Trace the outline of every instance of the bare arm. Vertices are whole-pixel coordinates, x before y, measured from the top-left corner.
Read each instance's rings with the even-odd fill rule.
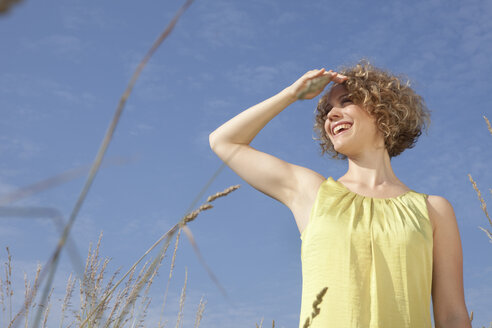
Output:
[[[291,92],[289,88],[286,88],[277,94],[255,105],[240,113],[222,125],[210,134],[210,138],[212,149],[215,144],[223,142],[248,145],[266,124],[287,107],[296,101],[295,95]]]
[[[267,123],[291,104],[296,101],[299,94],[306,89],[311,80],[324,77],[324,82],[314,91],[302,95],[302,99],[311,99],[318,95],[331,80],[340,82],[347,78],[340,76],[336,73],[322,69],[309,71],[294,83],[277,94],[255,105],[240,113],[222,125],[210,134],[209,139],[212,150],[234,171],[251,186],[288,206],[292,210],[292,204],[296,201],[296,197],[311,180],[323,178],[319,174],[309,169],[292,164],[273,156],[255,149],[249,145],[254,138]]]
[[[463,263],[461,241],[458,226],[452,205],[445,198],[431,195],[428,199],[428,204],[429,214],[435,223],[436,228],[434,232],[432,293],[434,316],[435,324],[436,328],[472,328],[465,302],[463,280]]]

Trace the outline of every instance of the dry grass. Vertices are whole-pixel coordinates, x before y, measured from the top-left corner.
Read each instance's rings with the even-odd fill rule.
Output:
[[[329,287],[326,287],[322,289],[318,294],[315,301],[313,303],[313,311],[310,318],[308,317],[305,322],[303,326],[303,328],[308,328],[312,324],[313,320],[320,312],[319,304],[320,305],[321,304],[324,294],[327,292],[328,288]]]
[[[473,187],[476,192],[481,205],[481,209],[482,209],[491,227],[492,227],[492,221],[487,210],[487,206],[485,201],[482,196],[481,192],[477,185],[477,184],[473,179],[471,175],[472,174],[468,174],[469,179],[472,184]],[[489,240],[492,244],[492,235],[491,231],[482,227],[478,227],[483,231],[484,231],[489,239]],[[484,115],[483,117],[487,125],[487,127],[491,135],[492,135],[492,127],[488,118]],[[471,323],[473,320],[473,311],[471,311],[470,320]],[[492,322],[491,320],[489,328],[492,328]],[[492,189],[488,188],[491,194],[492,196]],[[485,328],[485,326],[482,326],[482,328]]]
[[[101,232],[95,249],[90,244],[83,274],[81,278],[76,278],[71,274],[68,279],[59,317],[59,327],[146,327],[145,319],[151,300],[148,296],[152,284],[164,257],[171,238],[177,232],[176,242],[172,259],[163,305],[164,309],[168,289],[174,266],[178,245],[180,228],[188,228],[187,224],[195,220],[202,211],[212,208],[211,202],[236,190],[240,186],[232,186],[207,198],[207,202],[194,211],[186,215],[172,228],[165,234],[129,269],[125,275],[115,282],[119,273],[119,269],[108,278],[107,268],[110,261],[107,257],[102,260],[99,252],[102,238]],[[13,303],[12,298],[14,293],[12,287],[12,257],[7,246],[7,259],[4,278],[0,277],[0,304],[3,311],[0,322],[0,327],[12,327],[23,319],[24,327],[28,328],[32,320],[31,315],[32,310],[41,308],[42,318],[40,326],[46,328],[52,305],[51,300],[52,288],[45,303],[37,303],[33,302],[36,297],[39,286],[39,275],[42,268],[38,265],[33,283],[24,274],[25,298],[23,309],[13,316],[12,307]],[[180,299],[178,316],[175,327],[181,328],[182,324],[188,274],[186,269],[185,274],[185,280]],[[161,250],[152,261],[146,261],[137,274],[136,269],[138,263],[167,236],[166,241]],[[313,305],[313,314],[306,321],[305,327],[309,327],[313,320],[320,311],[319,306],[327,289],[326,287],[317,297]],[[196,312],[194,328],[198,328],[203,315],[206,303],[202,298]],[[75,306],[72,301],[76,289],[78,293],[78,301]],[[157,327],[166,327],[167,320],[163,325],[162,316]],[[271,327],[275,327],[274,320]]]
[[[102,326],[123,327],[131,322],[131,327],[143,327],[145,315],[151,300],[147,295],[163,259],[171,238],[178,231],[167,285],[162,308],[165,307],[169,282],[172,276],[181,229],[185,232],[206,270],[227,299],[227,294],[201,256],[191,231],[186,224],[194,220],[200,212],[212,208],[211,202],[234,191],[239,186],[233,186],[225,190],[209,197],[206,203],[186,216],[158,240],[117,282],[113,283],[118,273],[114,273],[108,281],[104,280],[109,259],[105,259],[101,262],[99,251],[102,233],[99,238],[96,248],[93,252],[90,246],[83,275],[77,279],[69,276],[61,309],[60,327],[64,326],[65,320],[70,320],[69,309],[73,306],[71,302],[75,285],[79,285],[79,305],[77,310],[71,310],[72,322],[67,326],[88,327]],[[179,18],[194,0],[187,0],[151,47],[137,67],[120,99],[119,103],[85,182],[55,250],[44,269],[39,265],[32,285],[25,275],[25,298],[23,307],[14,317],[12,310],[12,272],[10,252],[7,247],[8,259],[5,268],[5,280],[0,280],[0,302],[3,314],[0,327],[15,327],[19,322],[19,318],[23,317],[28,328],[31,310],[37,310],[33,325],[37,327],[42,317],[42,327],[46,326],[51,307],[52,284],[61,251],[68,239],[71,228],[99,169],[126,102],[142,70],[163,41],[171,33]],[[30,187],[15,194],[0,199],[0,206],[61,183],[80,173],[78,170]],[[136,266],[166,237],[165,243],[153,261],[145,263],[135,278]],[[176,328],[182,325],[182,312],[184,304],[187,275],[187,270],[180,302],[180,310],[176,324]],[[6,13],[18,0],[0,0],[0,13]],[[204,311],[205,303],[201,300],[196,314],[195,327],[198,327]],[[39,303],[34,302],[40,285],[47,274],[48,278]],[[165,323],[160,320],[159,327],[164,327]],[[137,299],[140,299],[140,305],[136,309]],[[123,288],[117,289],[127,279]],[[144,297],[140,297],[142,290]]]
[[[129,270],[116,282],[119,270],[112,274],[108,280],[106,270],[109,263],[109,259],[102,260],[99,254],[102,232],[94,250],[90,245],[83,275],[81,279],[77,279],[70,275],[68,279],[64,298],[61,307],[61,312],[58,327],[146,327],[145,319],[151,300],[148,295],[154,279],[162,262],[172,237],[176,234],[175,243],[162,310],[165,308],[168,289],[174,268],[181,229],[185,230],[195,250],[199,252],[192,234],[187,225],[198,217],[199,213],[212,208],[211,202],[236,190],[240,186],[231,186],[225,190],[217,193],[207,198],[207,202],[185,216],[167,232],[157,240]],[[47,302],[36,304],[28,299],[35,299],[39,286],[39,276],[42,268],[39,264],[32,282],[24,274],[25,300],[23,309],[13,316],[12,257],[7,246],[7,261],[4,266],[4,276],[0,278],[0,303],[2,314],[0,318],[0,327],[12,327],[23,319],[24,327],[28,328],[30,321],[30,316],[34,309],[41,309],[42,319],[39,325],[46,328],[52,305],[50,301],[53,290],[49,292]],[[305,319],[303,328],[309,328],[320,311],[320,305],[328,289],[326,286],[317,296],[313,303],[313,310],[310,316]],[[188,274],[186,269],[185,274],[185,280],[179,303],[179,311],[175,326],[177,328],[182,326]],[[136,272],[137,264],[165,239],[165,243],[154,259],[143,264],[139,272]],[[492,222],[488,213],[486,204],[476,183],[469,174],[470,181],[477,193],[481,206],[491,226]],[[202,297],[197,309],[194,327],[198,328],[204,312],[205,304]],[[75,309],[71,299],[78,284],[79,300]],[[159,328],[165,328],[168,320],[163,323],[164,316],[162,315],[158,324]],[[480,227],[492,242],[491,231]],[[485,118],[491,134],[492,130],[489,121]],[[473,321],[473,310],[470,315],[470,321]],[[263,318],[260,323],[257,327],[261,328],[263,324]],[[274,319],[271,326],[275,327]]]
[[[481,204],[481,207],[484,213],[487,218],[490,225],[492,228],[492,221],[487,210],[487,206],[485,201],[482,196],[481,192],[478,187],[476,182],[475,182],[470,174],[468,174],[469,179],[472,184],[473,187],[477,194],[479,200]],[[488,237],[490,242],[492,243],[492,235],[491,231],[482,227],[478,227],[485,232]],[[483,117],[486,122],[489,131],[492,136],[492,128],[490,123],[487,117],[484,115]],[[492,196],[492,189],[489,188],[489,192],[490,192]],[[492,324],[491,322],[491,326],[492,328]]]
[[[102,232],[94,251],[89,247],[85,268],[82,277],[76,278],[70,275],[67,282],[65,296],[62,301],[59,327],[145,327],[145,320],[150,303],[149,291],[161,265],[171,239],[177,232],[167,285],[161,310],[165,308],[169,283],[172,276],[181,230],[184,230],[211,277],[225,295],[225,291],[202,259],[190,229],[186,225],[195,219],[198,214],[213,207],[210,202],[235,190],[239,187],[233,186],[223,191],[209,197],[206,203],[184,217],[148,249],[117,282],[118,270],[108,278],[106,270],[110,260],[100,258],[99,251],[102,238]],[[46,328],[52,305],[51,298],[54,289],[48,288],[46,299],[37,304],[33,301],[36,297],[40,284],[40,274],[42,269],[39,264],[32,283],[24,273],[24,285],[25,289],[23,309],[13,315],[12,257],[7,246],[7,260],[4,264],[4,276],[0,276],[0,303],[2,314],[0,318],[0,327],[13,327],[22,321],[27,328],[30,322],[30,316],[34,309],[42,313],[41,326]],[[54,256],[55,260],[66,241],[72,225],[101,163],[123,109],[136,81],[144,67],[155,51],[172,30],[179,17],[193,1],[188,0],[165,30],[154,43],[135,71],[118,105],[116,112],[94,162],[88,178],[70,217]],[[39,190],[46,189],[54,183],[60,183],[72,177],[67,175],[59,181],[47,181],[40,185],[0,200],[1,206]],[[320,305],[328,289],[326,286],[319,293],[313,303],[311,316],[306,318],[303,328],[309,328],[320,311]],[[182,325],[188,273],[185,267],[185,279],[179,303],[179,311],[175,327],[180,328]],[[145,262],[137,273],[136,269],[139,263],[166,238],[165,243],[153,260]],[[491,226],[492,221],[487,211],[486,204],[476,183],[469,174],[469,178],[477,194],[484,212]],[[8,12],[19,0],[0,0],[0,14]],[[202,297],[198,306],[194,327],[198,328],[204,312],[205,304]],[[79,300],[75,306],[72,302],[73,295],[77,285]],[[165,328],[168,321],[162,322],[165,316],[161,315],[161,319],[158,324],[159,328]],[[480,227],[487,235],[492,243],[492,233],[487,229]],[[484,116],[488,129],[492,135],[492,128],[488,119]],[[262,328],[263,320],[255,326]],[[317,88],[315,82],[309,88]],[[473,321],[473,310],[469,319]],[[79,171],[70,173],[79,175]],[[271,326],[275,327],[274,319]]]
[[[49,259],[48,264],[40,274],[41,282],[47,274],[47,279],[41,299],[40,303],[45,304],[59,261],[62,249],[68,240],[72,227],[75,221],[102,163],[104,157],[111,141],[127,100],[131,93],[135,84],[144,68],[155,52],[172,31],[181,16],[193,2],[195,0],[187,0],[176,13],[171,21],[150,48],[135,70],[124,92],[120,98],[118,105],[100,146],[92,165],[87,178],[68,219],[67,223],[64,227],[61,236],[53,253]],[[34,326],[38,326],[41,314],[38,309],[34,322]],[[30,303],[33,299],[30,294],[26,301]],[[5,2],[10,4],[11,0]],[[154,262],[151,266],[155,266]]]
[[[21,2],[23,0],[0,0],[0,14],[5,14],[9,12],[13,6]]]
[[[470,174],[468,174],[469,179],[473,186],[473,187],[477,193],[478,198],[481,204],[481,207],[486,216],[488,220],[490,225],[492,226],[492,221],[489,215],[487,210],[487,206],[485,200],[484,200],[478,187],[477,186],[476,182],[475,182]],[[478,227],[485,232],[490,240],[491,244],[492,242],[492,233],[488,230],[482,227]],[[491,192],[492,194],[492,189],[489,189]]]
[[[180,229],[188,229],[187,224],[195,220],[202,211],[212,208],[211,202],[238,189],[237,185],[208,197],[207,202],[194,211],[186,215],[154,244],[116,283],[119,269],[108,279],[106,270],[110,260],[106,258],[102,260],[99,253],[102,236],[101,232],[95,249],[90,245],[83,274],[80,279],[76,279],[71,275],[69,276],[63,301],[61,306],[60,327],[145,327],[145,320],[148,308],[151,300],[148,296],[151,286],[157,274],[171,239],[177,231],[179,236]],[[50,300],[53,290],[48,294],[47,302],[37,304],[32,301],[36,296],[39,286],[38,278],[42,268],[39,264],[32,284],[25,274],[25,300],[23,309],[13,316],[12,307],[12,298],[13,294],[12,283],[12,257],[7,246],[7,261],[5,265],[5,278],[0,277],[0,303],[2,310],[0,327],[12,327],[19,322],[22,317],[25,327],[29,327],[32,310],[42,307],[42,327],[46,327],[52,304]],[[136,267],[149,252],[153,250],[165,237],[166,242],[153,260],[145,262],[137,275]],[[181,327],[182,323],[186,292],[187,270],[185,276],[185,282],[179,303],[180,307],[176,324],[176,328]],[[206,305],[202,297],[196,313],[195,328],[198,328]],[[173,272],[179,238],[177,237],[169,273],[168,286]],[[79,298],[78,305],[74,310],[72,302],[72,298],[76,285],[78,285]],[[159,327],[165,327],[165,323],[159,322]]]

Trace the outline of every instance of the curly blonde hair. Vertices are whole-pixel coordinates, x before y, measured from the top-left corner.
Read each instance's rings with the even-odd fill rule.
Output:
[[[342,83],[348,91],[348,97],[353,103],[362,107],[375,118],[378,128],[384,136],[384,143],[390,157],[396,157],[408,148],[413,148],[424,127],[427,133],[430,122],[430,111],[425,104],[424,100],[411,88],[408,79],[404,82],[402,77],[393,74],[371,65],[368,60],[364,59],[354,66],[341,68],[337,72],[348,77],[346,81]],[[324,128],[326,117],[332,106],[327,102],[331,88],[323,94],[317,105],[314,129],[318,136],[315,140],[320,140],[321,154],[332,154],[331,158],[336,159],[346,160],[347,156],[336,151]]]

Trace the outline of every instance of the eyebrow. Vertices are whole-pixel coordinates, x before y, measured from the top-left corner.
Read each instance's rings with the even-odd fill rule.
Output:
[[[338,101],[345,96],[346,96],[350,93],[347,91],[348,92],[344,92],[335,99],[338,100]],[[330,110],[333,106],[332,104],[328,102],[327,106]]]

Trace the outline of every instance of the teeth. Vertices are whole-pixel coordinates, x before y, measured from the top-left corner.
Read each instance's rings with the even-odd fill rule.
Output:
[[[343,124],[336,126],[333,131],[335,135],[337,134],[339,130],[343,128],[347,129],[351,127],[351,124]]]

